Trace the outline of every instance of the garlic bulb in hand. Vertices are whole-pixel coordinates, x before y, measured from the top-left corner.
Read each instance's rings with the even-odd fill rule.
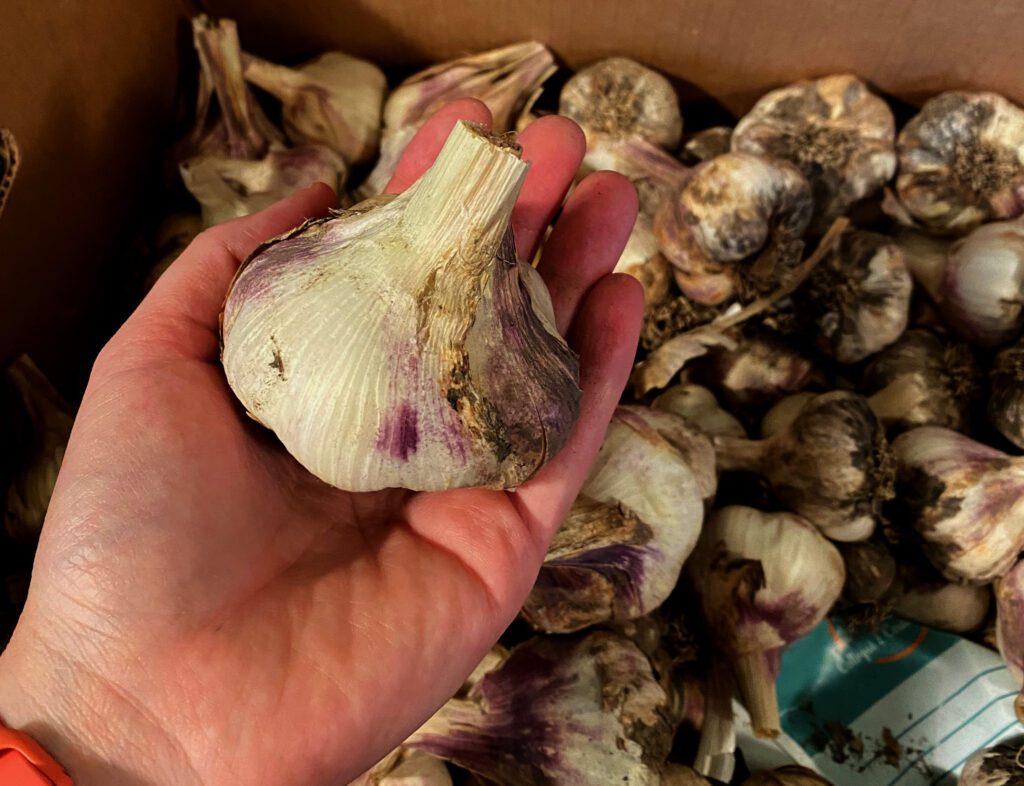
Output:
[[[499,133],[515,130],[519,116],[529,111],[541,92],[541,85],[556,70],[552,54],[543,44],[536,42],[522,42],[434,65],[407,78],[392,91],[384,104],[380,156],[373,170],[357,190],[358,196],[363,199],[379,194],[386,188],[406,146],[420,126],[443,105],[460,98],[475,98],[487,105],[492,115],[492,130]]]
[[[382,106],[387,87],[386,77],[374,63],[331,50],[296,68],[287,68],[250,55],[243,55],[244,76],[251,83],[263,89],[281,101],[283,127],[289,138],[295,143],[312,142],[327,145],[349,165],[365,163],[375,155],[379,144]]]
[[[953,581],[986,583],[1005,573],[1013,564],[1024,543],[1024,461],[950,430],[930,425],[910,430],[897,437],[892,446],[896,461],[898,498],[906,510],[910,521],[922,540],[925,554],[944,576]]]
[[[288,450],[312,473],[338,488],[360,492],[390,487],[433,490],[463,486],[515,487],[522,483],[562,447],[576,420],[579,405],[578,360],[556,331],[546,288],[533,268],[517,261],[509,221],[528,167],[518,156],[518,146],[464,122],[456,126],[434,164],[407,192],[365,210],[342,211],[335,217],[307,224],[258,248],[239,271],[228,294],[222,320],[224,367],[230,386],[252,416],[276,433]]]
[[[861,230],[850,230],[842,234],[839,241],[813,270],[807,282],[794,295],[800,317],[811,325],[818,349],[844,364],[856,363],[897,340],[906,328],[913,285],[899,246],[885,236]]]
[[[594,632],[583,638],[536,638],[516,648],[501,668],[486,675],[464,699],[452,699],[406,741],[408,745],[453,762],[500,786],[548,783],[554,784],[627,783],[637,786],[660,786],[660,768],[667,755],[674,731],[664,719],[668,697],[655,680],[646,656],[629,640],[608,632]]]
[[[736,297],[744,298],[776,288],[800,259],[803,248],[802,238],[810,220],[813,205],[810,186],[798,169],[788,162],[733,151],[695,167],[662,202],[655,215],[654,230],[663,254],[676,268],[676,282],[685,295],[700,303],[715,305]]]
[[[667,389],[653,400],[652,408],[659,411],[670,412],[681,417],[692,427],[711,436],[747,437],[745,429],[736,418],[721,407],[712,392],[706,388],[692,383],[680,383]]]
[[[680,155],[681,160],[686,164],[692,166],[724,154],[730,151],[733,128],[726,126],[714,126],[695,133],[687,139],[682,148]]]
[[[873,533],[882,502],[892,496],[892,469],[890,453],[883,428],[865,399],[853,393],[836,391],[810,398],[785,429],[759,441],[720,437],[714,439],[719,466],[722,470],[746,470],[759,474],[769,482],[775,495],[783,505],[812,522],[828,537],[843,541],[865,540]]]
[[[988,416],[991,423],[1001,434],[1019,448],[1024,448],[1024,340],[1001,351],[996,355],[990,374],[990,396],[988,404]]]
[[[959,786],[1024,786],[1024,740],[1018,738],[975,752],[966,762],[957,782]]]
[[[876,192],[893,177],[896,168],[895,123],[892,113],[885,101],[871,92],[863,82],[853,75],[845,74],[803,81],[766,93],[738,123],[732,137],[732,150],[787,160],[798,166],[811,185],[814,203],[813,226],[822,231],[836,218],[846,213],[855,202]]]
[[[662,429],[686,432],[685,422],[673,415],[636,407],[620,407],[612,418],[601,449],[580,494],[551,543],[536,582],[523,607],[523,616],[533,627],[545,632],[572,632],[593,624],[631,620],[652,611],[666,599],[677,583],[682,566],[696,544],[704,514],[704,497],[714,493],[714,453],[707,439],[691,432],[690,439],[703,442],[703,455],[691,463],[692,458],[681,452],[651,424],[667,420]],[[702,487],[711,483],[710,494]]]
[[[293,148],[285,147],[277,131],[263,114],[247,87],[242,73],[241,52],[235,23],[227,18],[216,22],[201,14],[193,20],[193,38],[201,68],[199,104],[193,143],[196,153],[180,163],[180,171],[184,184],[201,205],[204,224],[210,226],[257,211],[315,182],[324,182],[337,189],[345,178],[348,169],[340,156],[325,145],[309,143]],[[206,130],[212,90],[221,114],[211,130]]]
[[[897,341],[881,351],[866,367],[861,387],[874,411],[886,426],[905,429],[923,425],[936,425],[959,430],[966,428],[979,390],[979,370],[970,347],[963,342],[941,338],[929,330],[915,328],[906,331]]]
[[[34,543],[40,533],[74,421],[74,412],[27,355],[21,355],[6,369],[6,379],[26,418],[25,450],[15,465],[12,479],[6,493],[5,528],[9,537],[17,543]]]
[[[750,713],[754,731],[760,736],[776,736],[780,727],[774,680],[778,670],[780,649],[809,632],[822,619],[839,596],[844,580],[844,566],[840,552],[807,521],[791,513],[766,513],[740,506],[728,506],[714,513],[706,524],[697,547],[687,566],[692,584],[699,593],[710,636],[731,661],[744,702]]]
[[[996,633],[997,646],[1009,670],[1018,683],[1024,684],[1024,559],[1016,563],[995,585],[995,595],[997,612]],[[1015,701],[1015,710],[1019,719],[1024,723],[1024,689]]]
[[[951,91],[930,99],[900,133],[897,142],[899,166],[896,188],[903,207],[928,230],[944,234],[964,234],[983,222],[1019,216],[1024,208],[1024,157],[1020,152],[1024,144],[1024,111],[995,93]]]

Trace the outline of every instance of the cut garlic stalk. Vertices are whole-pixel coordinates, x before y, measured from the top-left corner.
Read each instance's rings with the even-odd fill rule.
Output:
[[[813,80],[803,80],[766,94],[737,125],[732,140],[732,150],[786,160],[798,166],[811,185],[815,207],[812,225],[823,232],[834,219],[845,214],[855,202],[876,192],[893,177],[896,167],[894,117],[887,104],[854,75],[844,74]]]
[[[840,552],[807,521],[790,513],[764,513],[748,507],[728,506],[711,515],[687,568],[693,585],[699,593],[710,636],[731,661],[742,698],[751,715],[754,732],[760,736],[775,736],[781,731],[775,685],[781,649],[810,631],[825,615],[839,596],[844,580],[844,566]]]
[[[492,115],[492,131],[502,133],[515,129],[520,115],[528,113],[541,91],[541,85],[556,70],[552,54],[543,44],[536,42],[523,42],[437,64],[406,79],[390,93],[384,107],[380,157],[373,170],[357,191],[358,196],[364,199],[381,193],[387,185],[407,144],[426,120],[445,104],[461,98],[476,98],[488,106]]]
[[[224,367],[231,387],[253,417],[275,432],[289,451],[316,476],[339,488],[362,491],[393,487],[432,490],[463,486],[518,487],[563,446],[575,422],[579,407],[578,360],[556,331],[547,290],[533,267],[517,261],[509,221],[528,167],[518,156],[518,146],[464,122],[456,126],[433,166],[407,192],[363,210],[344,211],[333,218],[311,222],[257,249],[240,270],[227,297],[222,322]]]
[[[996,93],[952,91],[940,94],[926,102],[919,113],[904,128],[898,137],[899,171],[896,188],[903,207],[928,230],[944,234],[964,234],[985,221],[1018,217],[1024,207],[1024,111]]]

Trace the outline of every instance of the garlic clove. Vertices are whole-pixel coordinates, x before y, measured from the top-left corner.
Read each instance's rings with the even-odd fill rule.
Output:
[[[959,430],[964,430],[970,421],[972,409],[979,393],[979,368],[970,347],[963,342],[941,338],[929,330],[915,328],[906,331],[898,340],[884,349],[873,358],[865,369],[861,387],[874,411],[887,427],[896,427],[902,430],[924,425],[936,425]]]
[[[1024,448],[1024,341],[1019,341],[1015,344],[1001,351],[995,357],[990,374],[990,396],[988,404],[988,415],[990,423],[1005,437],[1019,448]]]
[[[942,581],[911,579],[909,583],[905,582],[893,609],[894,614],[926,626],[961,634],[969,633],[980,628],[988,614],[991,595],[988,586],[974,586]]]
[[[371,769],[349,784],[349,786],[452,786],[453,781],[447,767],[442,760],[421,751],[401,747],[396,749]]]
[[[367,210],[342,211],[334,218],[311,222],[258,248],[240,270],[228,294],[222,318],[223,362],[230,386],[252,416],[272,430],[300,463],[327,483],[353,492],[398,487],[432,491],[463,486],[514,487],[521,484],[562,447],[573,427],[579,410],[578,359],[554,329],[550,299],[534,268],[517,261],[509,221],[528,167],[518,156],[518,146],[465,122],[456,126],[433,166],[408,190]]]
[[[798,765],[787,765],[773,770],[755,772],[743,782],[743,786],[833,786],[832,782],[820,774],[808,768]]]
[[[517,786],[528,783],[627,783],[639,786],[659,786],[661,766],[669,752],[673,731],[664,718],[668,697],[654,679],[648,659],[630,640],[609,632],[594,632],[582,638],[535,638],[514,649],[503,667],[487,675],[464,699],[452,699],[413,735],[406,744],[450,761],[500,786]]]
[[[692,383],[680,383],[667,389],[654,399],[651,406],[655,410],[672,413],[681,417],[692,427],[711,436],[729,436],[745,438],[747,434],[743,426],[736,418],[721,407],[714,395],[709,389]]]
[[[890,591],[896,579],[897,565],[891,551],[878,541],[862,541],[851,543],[840,543],[838,547],[843,557],[846,575],[843,591],[843,597],[847,602],[857,604],[872,604],[881,602]]]
[[[556,69],[552,53],[543,44],[531,41],[514,44],[434,65],[406,79],[391,92],[384,105],[380,156],[373,170],[356,192],[363,199],[381,193],[390,181],[402,153],[420,126],[443,105],[460,98],[475,98],[487,105],[492,115],[492,131],[502,133],[515,129],[520,116],[529,112],[541,91],[541,86]]]
[[[20,164],[20,154],[14,135],[9,129],[0,127],[0,216],[2,214]]]
[[[931,98],[900,133],[897,142],[900,168],[895,187],[902,205],[925,228],[935,233],[963,235],[984,222],[1020,216],[1024,206],[1024,111],[997,94],[982,92],[950,91]]]
[[[926,556],[945,577],[953,581],[981,584],[997,578],[1010,568],[1024,545],[1024,467],[1019,460],[951,430],[932,426],[924,426],[902,433],[892,444],[896,461],[898,498],[915,530],[921,538]]]
[[[203,230],[203,223],[200,215],[189,213],[176,213],[168,216],[161,222],[155,233],[153,244],[156,260],[150,269],[143,288],[148,291],[193,240]]]
[[[684,164],[694,166],[702,162],[707,161],[730,151],[733,132],[733,128],[726,126],[716,126],[702,130],[691,135],[682,146],[680,157]]]
[[[958,786],[1022,786],[1024,782],[1024,739],[1018,738],[975,752],[965,763],[958,780]]]
[[[662,202],[654,216],[654,229],[661,251],[677,269],[676,283],[685,294],[696,302],[715,305],[736,297],[745,298],[775,289],[800,260],[804,244],[802,238],[813,213],[810,185],[795,166],[787,162],[733,151],[696,166]]]
[[[1024,560],[1016,562],[995,584],[996,618],[996,645],[1011,674],[1019,684],[1024,684]],[[1018,718],[1024,724],[1024,689],[1015,702],[1015,710]]]
[[[675,90],[667,79],[655,71],[629,58],[611,57],[597,62],[579,71],[567,81],[560,94],[559,113],[572,119],[589,134],[596,133],[617,139],[638,138],[665,149],[675,148],[680,142],[683,123]]]
[[[854,75],[842,74],[814,80],[803,80],[766,94],[738,123],[732,137],[732,150],[786,160],[796,165],[811,184],[814,204],[813,226],[822,231],[836,218],[846,213],[855,202],[876,192],[894,175],[896,167],[895,122],[889,106]]]
[[[719,466],[722,470],[742,470],[755,472],[768,480],[774,494],[783,505],[812,522],[828,537],[840,541],[857,541],[869,538],[881,513],[881,504],[892,496],[893,469],[891,455],[882,426],[863,397],[844,391],[832,391],[809,399],[784,429],[763,440],[757,441],[720,437],[714,439]]]
[[[681,418],[640,407],[619,407],[608,427],[603,446],[574,505],[552,541],[536,583],[523,607],[523,616],[534,628],[546,632],[570,632],[604,622],[619,622],[640,617],[658,607],[676,586],[683,563],[695,546],[703,518],[705,498],[713,496],[715,483],[713,450],[708,439],[688,430]],[[642,467],[643,478],[635,474]]]
[[[711,786],[709,781],[690,767],[674,763],[668,763],[662,774],[660,784],[662,786]]]
[[[331,148],[350,166],[365,163],[375,155],[379,144],[382,107],[387,86],[383,72],[373,63],[332,50],[296,68],[287,68],[247,54],[243,55],[244,77],[251,83],[265,90],[282,102],[282,122],[288,137],[295,143],[319,143]]]
[[[34,543],[39,536],[68,441],[74,419],[74,412],[27,355],[21,355],[6,370],[7,383],[25,416],[27,425],[26,450],[17,460],[6,495],[5,528],[9,537],[16,543]]]
[[[729,657],[746,707],[750,711],[753,728],[759,736],[775,736],[781,731],[774,683],[781,648],[806,634],[822,619],[839,596],[844,582],[844,566],[840,552],[805,519],[790,513],[765,513],[743,506],[729,506],[716,511],[707,522],[687,567],[692,586],[699,592],[709,634],[721,650]]]
[[[899,246],[884,235],[860,230],[847,230],[812,271],[807,282],[794,296],[801,319],[807,322],[814,332],[816,344],[821,351],[843,364],[856,363],[897,340],[907,327],[912,289],[912,281]]]

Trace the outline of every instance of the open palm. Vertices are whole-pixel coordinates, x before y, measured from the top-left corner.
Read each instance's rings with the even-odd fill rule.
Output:
[[[633,280],[609,273],[629,234],[637,206],[631,185],[616,174],[600,173],[587,178],[568,200],[539,266],[551,291],[558,325],[581,356],[582,415],[569,445],[533,479],[514,493],[474,489],[418,494],[397,490],[355,495],[329,488],[302,469],[267,432],[246,417],[225,382],[218,360],[217,316],[232,274],[254,245],[326,210],[335,198],[327,187],[313,187],[256,215],[220,226],[201,235],[165,275],[96,360],[42,535],[26,610],[0,665],[0,718],[35,735],[81,784],[344,784],[387,752],[449,697],[514,616],[533,583],[549,539],[575,496],[598,447],[632,361],[643,295]],[[526,258],[563,199],[582,158],[583,135],[565,118],[545,118],[521,134],[525,158],[534,162],[513,219],[518,246]],[[444,109],[423,128],[408,149],[389,190],[405,189],[430,164],[457,118],[490,122],[484,105],[463,100]]]

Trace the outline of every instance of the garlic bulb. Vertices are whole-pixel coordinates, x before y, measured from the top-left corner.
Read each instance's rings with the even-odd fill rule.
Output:
[[[999,352],[995,357],[990,374],[990,388],[991,392],[988,404],[988,416],[991,423],[1001,434],[1018,447],[1024,448],[1024,340]]]
[[[675,416],[641,407],[619,407],[610,423],[602,447],[577,500],[552,541],[534,587],[524,605],[523,616],[534,628],[546,632],[572,632],[594,624],[634,619],[658,607],[675,587],[683,564],[697,542],[704,513],[704,498],[714,492],[714,454],[708,439],[688,431],[683,421]],[[656,430],[655,422],[671,435],[703,443],[704,455],[695,461]]]
[[[697,302],[715,305],[736,297],[744,297],[774,289],[799,260],[803,249],[802,238],[810,220],[813,206],[810,187],[794,164],[744,153],[728,153],[696,166],[663,201],[655,214],[654,229],[661,251],[676,268],[676,282],[684,294]]]
[[[5,528],[9,537],[16,543],[34,543],[39,536],[68,441],[74,419],[74,412],[27,355],[21,355],[6,370],[7,382],[26,417],[27,431],[25,435],[26,447],[22,455],[18,457],[6,495]]]
[[[452,786],[452,779],[446,766],[442,760],[421,751],[401,747],[396,749],[371,769],[350,783],[349,786]]]
[[[745,429],[736,418],[721,407],[712,392],[706,388],[692,383],[680,383],[667,389],[653,400],[651,407],[658,411],[670,412],[681,417],[692,427],[711,436],[747,437]]]
[[[995,596],[997,613],[996,630],[996,644],[1009,670],[1018,683],[1024,684],[1024,560],[1016,562],[1013,566],[995,585]],[[1015,710],[1019,719],[1024,723],[1024,689],[1015,702]]]
[[[906,508],[909,520],[922,539],[925,554],[944,576],[952,581],[986,583],[1005,573],[1013,564],[1024,543],[1024,462],[948,429],[925,425],[902,433],[892,445],[896,461],[898,498]]]
[[[915,328],[906,331],[900,338],[873,358],[865,370],[861,388],[875,412],[885,425],[905,429],[923,425],[936,425],[963,431],[970,419],[972,407],[977,397],[979,372],[971,348],[962,342],[942,339],[929,330]]]
[[[681,151],[681,158],[684,163],[693,166],[699,163],[713,159],[730,151],[733,128],[726,126],[714,126],[695,133],[686,140]]]
[[[8,129],[0,127],[0,213],[1,215],[10,193],[20,162],[19,150],[13,133]]]
[[[844,580],[844,567],[840,552],[807,521],[791,513],[763,513],[752,508],[729,505],[710,516],[687,568],[693,585],[699,593],[710,636],[730,660],[756,735],[776,736],[780,726],[774,680],[778,670],[780,650],[808,632],[822,619],[839,596]]]
[[[532,783],[558,784],[627,783],[636,786],[659,786],[661,765],[667,756],[673,731],[665,720],[666,694],[654,679],[647,657],[630,641],[610,632],[594,632],[583,638],[535,638],[516,648],[501,668],[485,676],[465,699],[452,699],[406,741],[408,745],[453,762],[500,786],[519,786]]]
[[[168,216],[161,222],[156,231],[153,244],[156,260],[150,269],[145,282],[144,289],[149,290],[199,233],[203,228],[203,222],[199,215],[188,213],[176,213]]]
[[[1018,738],[975,752],[966,762],[957,782],[959,786],[1024,786],[1024,740]]]
[[[278,65],[250,55],[243,55],[244,77],[251,83],[263,89],[281,101],[283,127],[289,138],[295,143],[312,142],[326,145],[336,152],[349,166],[365,163],[375,155],[379,144],[382,106],[387,87],[386,77],[374,63],[331,50],[294,69]]]
[[[201,66],[200,88],[196,130],[193,137],[194,155],[182,161],[179,168],[184,184],[201,205],[204,224],[210,226],[257,211],[315,182],[325,182],[337,190],[344,181],[347,170],[345,163],[334,151],[324,145],[309,143],[292,148],[285,147],[278,132],[265,117],[247,87],[242,74],[241,53],[235,22],[227,19],[214,21],[201,14],[193,20],[193,38]],[[206,130],[212,90],[221,114],[212,129]]]
[[[828,537],[843,541],[865,540],[873,533],[882,502],[892,496],[892,469],[889,448],[881,425],[864,398],[851,392],[835,391],[810,398],[785,429],[759,441],[722,437],[714,438],[719,467],[724,470],[745,470],[757,473],[769,482],[775,495],[783,505],[811,521]]]
[[[379,194],[386,188],[406,146],[423,123],[446,103],[462,98],[476,98],[488,106],[492,115],[492,131],[502,133],[515,129],[520,115],[529,112],[540,93],[542,84],[556,70],[552,54],[543,44],[536,42],[522,42],[434,65],[407,78],[392,91],[384,104],[380,156],[373,170],[356,192],[363,199]]]
[[[984,623],[989,610],[991,594],[987,586],[975,586],[911,577],[901,579],[903,585],[893,608],[894,614],[926,626],[961,634],[965,634],[976,630]]]
[[[897,575],[897,564],[890,550],[878,541],[862,541],[851,543],[843,543],[838,546],[844,562],[846,577],[842,595],[845,601],[857,604],[871,604],[880,602],[889,592],[893,586]]]
[[[800,390],[813,381],[817,372],[811,360],[774,334],[762,332],[744,335],[735,346],[717,346],[710,349],[706,356],[696,361],[693,366],[694,380],[713,389],[732,411],[743,411],[772,402],[783,396]]]
[[[928,230],[943,234],[964,234],[983,222],[1016,217],[1024,208],[1024,111],[997,94],[982,92],[949,91],[930,99],[900,133],[897,142],[899,166],[896,188],[903,207]]]
[[[846,231],[811,273],[807,283],[796,292],[795,298],[801,318],[810,324],[818,349],[844,364],[856,363],[897,340],[907,326],[912,288],[912,280],[898,245],[885,236],[861,230]]]
[[[816,772],[805,767],[793,764],[781,767],[768,771],[755,772],[743,782],[743,786],[833,786],[832,782]]]
[[[661,786],[712,786],[708,780],[688,766],[672,763],[666,765],[662,774],[660,782]]]
[[[509,220],[528,167],[514,144],[463,121],[456,126],[433,166],[410,188],[397,197],[305,225],[260,247],[241,268],[228,294],[222,319],[223,363],[230,386],[252,416],[276,433],[288,450],[312,473],[340,489],[364,491],[392,487],[433,490],[463,486],[515,487],[522,483],[562,447],[575,423],[579,407],[578,359],[554,329],[549,295],[534,268],[517,261]]]
[[[813,226],[822,231],[836,218],[845,214],[855,202],[876,192],[894,175],[896,167],[895,122],[888,105],[855,76],[843,73],[814,80],[803,80],[766,94],[738,123],[732,137],[732,150],[783,159],[796,165],[811,184],[814,203]]]

